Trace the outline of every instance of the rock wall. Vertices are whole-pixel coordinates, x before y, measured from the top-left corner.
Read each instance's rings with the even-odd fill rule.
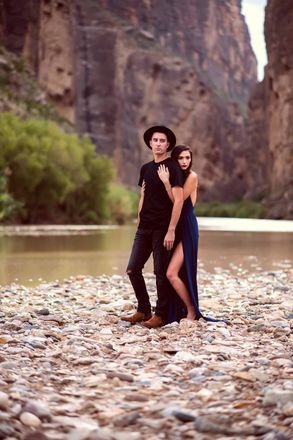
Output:
[[[136,39],[136,46],[140,44],[147,48],[167,48],[171,54],[177,54],[204,73],[206,83],[210,85],[222,95],[226,95],[242,102],[250,97],[251,86],[255,84],[255,71],[256,63],[250,47],[248,31],[240,11],[240,0],[221,1],[209,0],[183,0],[179,3],[175,0],[150,0],[146,1],[128,0],[121,2],[114,0],[100,0],[101,9],[99,14],[111,14],[116,23]]]
[[[257,87],[261,92],[258,99],[252,98],[250,105],[251,111],[249,121],[249,137],[250,151],[254,153],[255,162],[250,171],[249,185],[251,193],[255,194],[258,185],[263,189],[269,211],[269,216],[275,218],[293,218],[293,83],[293,30],[292,26],[293,18],[293,3],[289,0],[268,0],[265,18],[265,34],[268,58],[264,81]]]
[[[247,189],[247,179],[245,154],[246,136],[244,120],[246,116],[248,98],[256,82],[256,60],[251,48],[247,27],[240,12],[240,0],[183,0],[179,3],[175,0],[99,0],[2,0],[2,27],[7,47],[22,54],[27,58],[43,89],[56,105],[62,115],[75,124],[80,133],[87,133],[96,144],[98,152],[112,156],[117,166],[119,180],[130,185],[136,185],[139,168],[143,162],[151,158],[150,151],[143,145],[142,134],[148,126],[158,123],[168,125],[176,132],[178,142],[191,144],[195,157],[195,167],[200,177],[201,199],[235,200],[241,198]]]
[[[211,0],[183,1],[180,5],[175,0],[145,1],[126,0],[122,2],[111,0],[101,0],[98,5],[94,0],[77,0],[76,5],[75,23],[76,59],[76,106],[77,124],[80,132],[88,132],[96,144],[99,152],[110,154],[114,157],[119,170],[119,177],[124,182],[135,185],[140,164],[152,157],[142,141],[142,134],[149,125],[161,123],[173,128],[180,143],[189,143],[195,154],[196,167],[200,177],[202,199],[238,200],[246,190],[244,152],[242,147],[245,142],[244,121],[248,97],[256,81],[256,61],[251,49],[247,28],[240,13],[240,4],[238,0],[218,2]]]
[[[54,104],[61,115],[71,123],[75,123],[73,76],[73,66],[74,62],[73,47],[72,10],[74,5],[71,0],[4,0],[0,3],[2,39],[7,49],[25,58],[36,77],[42,89],[50,100]]]
[[[269,194],[269,183],[268,164],[270,159],[268,147],[268,106],[267,81],[266,77],[263,81],[257,84],[250,98],[248,109],[248,119],[246,124],[247,144],[245,151],[247,174],[247,178],[248,190],[246,194],[246,199],[262,200]]]
[[[38,52],[39,67],[37,72],[40,85],[54,103],[61,115],[71,122],[75,122],[74,99],[73,77],[74,55],[74,48],[72,22],[72,10],[73,6],[71,0],[55,0],[49,1],[41,0],[39,27]]]
[[[39,6],[40,0],[25,0],[22,2],[15,0],[0,0],[0,31],[1,41],[9,51],[13,52],[19,55],[22,55],[24,45],[24,41],[28,31],[29,24],[34,21],[34,15],[38,15]]]

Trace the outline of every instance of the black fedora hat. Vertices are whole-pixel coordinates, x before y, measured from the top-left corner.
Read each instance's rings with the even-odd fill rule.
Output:
[[[152,148],[150,146],[150,141],[154,133],[158,132],[159,133],[164,133],[166,136],[168,140],[169,144],[167,151],[171,151],[174,147],[176,144],[176,137],[172,130],[164,126],[153,126],[146,130],[143,137],[144,137],[145,144],[146,144],[148,148]]]

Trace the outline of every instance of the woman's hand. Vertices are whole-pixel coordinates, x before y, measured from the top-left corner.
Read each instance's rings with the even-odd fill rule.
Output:
[[[164,165],[160,165],[157,172],[158,172],[159,177],[164,184],[167,183],[169,183],[170,174],[168,168]]]

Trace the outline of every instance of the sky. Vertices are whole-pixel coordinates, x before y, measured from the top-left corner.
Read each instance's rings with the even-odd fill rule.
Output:
[[[245,19],[249,29],[251,39],[251,43],[258,62],[258,80],[262,80],[264,76],[264,67],[267,63],[267,58],[264,37],[264,9],[268,0],[242,0],[242,13],[245,17]]]

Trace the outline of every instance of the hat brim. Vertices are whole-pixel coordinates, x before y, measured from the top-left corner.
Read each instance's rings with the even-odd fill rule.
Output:
[[[158,132],[159,133],[164,133],[168,139],[169,145],[166,151],[170,151],[175,147],[176,143],[176,137],[172,130],[167,127],[163,126],[154,126],[152,127],[151,127],[147,130],[146,131],[143,136],[146,146],[151,149],[150,144],[150,142],[154,133]]]

